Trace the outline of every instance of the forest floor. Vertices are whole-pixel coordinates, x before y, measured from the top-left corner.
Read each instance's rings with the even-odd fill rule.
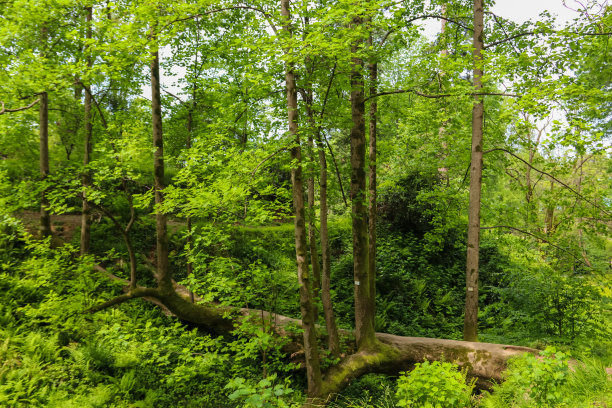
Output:
[[[58,215],[54,214],[51,215],[51,227],[54,238],[60,239],[57,244],[69,242],[73,240],[75,234],[80,231],[81,221],[81,213],[75,213],[73,214],[62,214]],[[40,213],[33,211],[22,211],[15,216],[24,223],[28,232],[34,235],[38,235],[40,222]],[[167,220],[169,232],[173,233],[186,226],[186,220],[172,218]],[[100,222],[101,218],[101,214],[95,213],[92,216],[92,223]]]
[[[70,242],[81,223],[81,214],[63,214],[61,215],[51,215],[51,227],[53,235],[65,242]],[[40,213],[32,211],[23,211],[16,215],[22,221],[29,232],[34,235],[38,235],[40,222]]]

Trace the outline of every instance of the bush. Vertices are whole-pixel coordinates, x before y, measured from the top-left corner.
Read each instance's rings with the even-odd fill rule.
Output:
[[[486,395],[481,404],[482,408],[532,408],[555,407],[572,408],[600,406],[608,406],[612,401],[612,381],[607,377],[604,364],[597,360],[592,359],[584,363],[576,362],[570,370],[566,354],[557,351],[551,347],[542,352],[539,357],[528,353],[510,361],[509,368],[505,375],[507,381],[493,388],[493,393]]]
[[[466,383],[466,371],[458,371],[458,366],[450,363],[436,361],[432,363],[426,361],[422,363],[417,363],[415,369],[408,373],[402,373],[398,380],[396,395],[399,399],[398,406],[402,407],[437,408],[462,408],[470,406],[471,394],[474,387],[473,382]]]

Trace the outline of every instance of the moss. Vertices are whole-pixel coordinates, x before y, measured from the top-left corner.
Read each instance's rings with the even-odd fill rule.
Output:
[[[324,399],[331,395],[339,392],[350,380],[359,376],[366,372],[371,372],[376,371],[376,368],[382,366],[399,358],[400,354],[396,349],[390,346],[377,342],[375,346],[375,350],[366,350],[360,351],[348,357],[337,365],[329,370],[325,378],[321,396]]]

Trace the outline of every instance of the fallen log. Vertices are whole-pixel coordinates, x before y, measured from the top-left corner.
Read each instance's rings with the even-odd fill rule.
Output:
[[[400,336],[384,333],[376,333],[377,344],[374,348],[349,354],[325,373],[322,390],[310,403],[323,405],[335,399],[336,395],[353,379],[368,373],[379,373],[397,376],[400,372],[411,370],[417,362],[441,360],[457,364],[461,369],[465,369],[470,377],[475,378],[479,388],[490,388],[493,383],[501,381],[509,358],[525,353],[539,353],[536,349],[519,346],[430,338]],[[125,293],[88,310],[92,313],[137,298],[142,298],[163,308],[165,312],[174,315],[179,319],[202,327],[217,333],[228,333],[234,330],[244,318],[253,317],[262,322],[262,329],[272,329],[280,336],[289,337],[294,349],[300,349],[302,337],[286,329],[302,325],[300,320],[256,309],[236,308],[213,304],[192,303],[188,289],[174,282],[172,289],[135,287],[130,289],[126,280]],[[345,337],[351,336],[353,331],[341,330],[339,334]],[[105,271],[110,278],[115,280],[119,278]],[[196,301],[201,299],[195,296]],[[268,322],[268,327],[263,327]]]

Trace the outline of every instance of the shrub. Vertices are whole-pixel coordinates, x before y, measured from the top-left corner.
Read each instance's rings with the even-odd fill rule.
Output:
[[[426,361],[422,363],[417,363],[414,371],[403,373],[398,379],[396,395],[399,399],[398,406],[407,408],[411,407],[434,408],[462,408],[470,405],[472,390],[474,386],[473,382],[466,383],[466,371],[458,371],[458,366],[450,363],[437,361],[432,363]]]

